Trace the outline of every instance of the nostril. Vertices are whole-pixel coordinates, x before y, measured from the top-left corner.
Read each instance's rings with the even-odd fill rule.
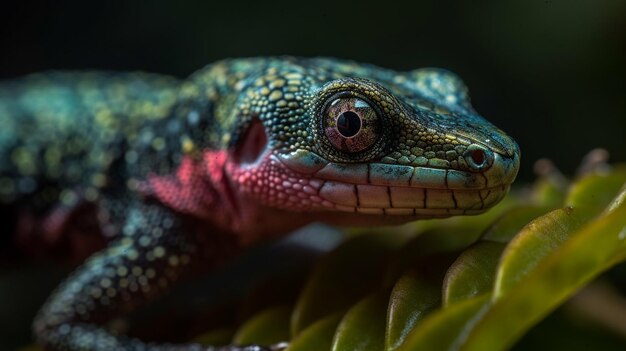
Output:
[[[475,144],[471,144],[467,149],[464,156],[467,163],[470,168],[474,170],[484,170],[490,167],[493,162],[493,153],[489,150]]]
[[[471,150],[470,157],[471,157],[473,162],[477,165],[482,165],[484,162],[486,157],[484,151],[482,150],[477,149],[472,151]]]

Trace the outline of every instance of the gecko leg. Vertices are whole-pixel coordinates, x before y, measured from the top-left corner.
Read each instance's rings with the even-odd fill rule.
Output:
[[[166,292],[172,285],[195,269],[194,265],[206,264],[205,252],[185,232],[186,228],[177,216],[160,205],[136,202],[128,207],[127,213],[119,238],[109,247],[93,255],[60,285],[42,308],[35,320],[34,329],[38,341],[51,350],[92,350],[96,351],[123,350],[163,351],[167,350],[188,351],[270,351],[270,347],[250,346],[205,347],[199,344],[165,344],[147,343],[106,330],[102,325],[114,317],[134,310]],[[220,248],[214,248],[212,252],[219,252]]]

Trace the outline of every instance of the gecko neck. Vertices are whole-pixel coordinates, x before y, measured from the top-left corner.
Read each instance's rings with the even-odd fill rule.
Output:
[[[258,241],[279,237],[313,221],[307,214],[275,208],[264,205],[239,189],[231,178],[229,155],[227,151],[221,151],[209,150],[204,152],[200,160],[185,156],[174,175],[164,176],[150,176],[148,180],[150,191],[161,203],[177,212],[194,217],[206,222],[212,227],[224,232],[231,233],[237,237],[240,243],[245,246]]]

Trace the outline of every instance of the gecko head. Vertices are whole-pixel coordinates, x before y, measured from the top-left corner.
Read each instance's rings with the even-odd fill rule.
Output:
[[[308,75],[301,70],[264,78],[252,93],[248,92],[241,106],[252,116],[235,144],[233,154],[236,161],[231,173],[234,184],[255,199],[269,206],[297,212],[306,211],[313,219],[352,223],[363,218],[363,223],[374,222],[391,223],[420,218],[436,218],[483,212],[497,203],[505,196],[518,171],[520,158],[519,149],[513,139],[474,112],[469,104],[465,87],[457,77],[446,71],[430,69],[398,74],[386,70],[381,73],[368,66],[353,71]]]

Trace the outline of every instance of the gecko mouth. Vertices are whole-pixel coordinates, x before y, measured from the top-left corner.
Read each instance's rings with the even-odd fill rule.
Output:
[[[272,156],[291,171],[306,175],[312,185],[311,196],[321,199],[319,209],[377,215],[406,215],[420,217],[444,217],[455,215],[482,213],[500,201],[507,193],[517,173],[518,158],[505,159],[496,153],[493,167],[485,172],[469,172],[450,169],[410,166],[381,163],[363,163],[347,164],[330,162],[323,160],[313,153],[299,150],[288,155],[278,155]]]
[[[356,185],[333,181],[325,181],[319,191],[319,196],[324,200],[321,205],[345,212],[354,212],[368,214],[401,215],[430,216],[434,217],[467,214],[480,214],[501,200],[508,193],[509,186],[471,190],[447,189],[436,189],[404,186]]]

